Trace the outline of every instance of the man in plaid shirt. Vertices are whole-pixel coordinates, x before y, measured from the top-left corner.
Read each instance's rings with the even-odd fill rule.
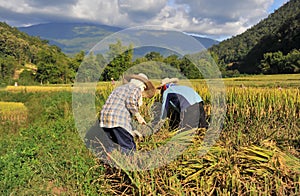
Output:
[[[139,108],[142,104],[142,97],[151,98],[155,92],[155,88],[148,78],[145,74],[139,73],[141,74],[135,75],[127,76],[126,80],[129,80],[129,83],[123,85],[116,88],[110,95],[103,106],[100,115],[100,125],[111,140],[116,143],[120,146],[122,152],[128,153],[136,150],[136,145],[134,141],[134,132],[131,125],[132,117],[134,117],[141,124],[146,124],[144,119],[139,112]]]

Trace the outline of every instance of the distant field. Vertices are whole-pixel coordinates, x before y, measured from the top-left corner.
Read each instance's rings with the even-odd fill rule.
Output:
[[[225,87],[258,87],[281,88],[292,88],[290,87],[300,88],[300,74],[288,74],[284,75],[257,75],[240,77],[230,78],[224,78],[218,81],[224,83]],[[52,85],[30,86],[8,86],[2,89],[3,90],[11,92],[41,92],[64,91],[72,91],[72,85]],[[200,84],[206,85],[206,79],[190,79],[192,80],[184,80],[180,81],[181,84],[196,85]],[[111,86],[111,82],[99,82],[97,86],[98,90],[104,88]],[[156,79],[152,80],[155,86],[159,85],[160,81]],[[214,79],[207,79],[210,81],[214,81]]]
[[[224,83],[225,87],[262,87],[277,88],[281,87],[282,88],[289,88],[291,87],[300,88],[300,74],[287,74],[285,75],[261,75],[245,76],[229,78],[222,78],[220,81],[218,78],[218,82],[222,81]],[[196,84],[205,84],[205,81],[210,81],[212,82],[216,80],[214,79],[191,79],[193,80],[185,81],[181,81],[183,84],[187,83]]]
[[[0,120],[2,124],[8,121],[12,121],[16,123],[20,123],[21,122],[26,121],[27,117],[27,109],[23,103],[17,102],[1,102],[0,100]]]
[[[246,87],[296,87],[300,88],[300,74],[288,74],[284,75],[258,75],[241,77],[233,78],[226,78],[224,79],[225,85],[230,86],[240,86],[244,85]]]

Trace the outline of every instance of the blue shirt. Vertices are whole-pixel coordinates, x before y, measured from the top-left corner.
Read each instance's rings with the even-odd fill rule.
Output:
[[[193,88],[187,86],[173,85],[175,86],[171,86],[166,90],[164,91],[163,96],[162,104],[161,117],[159,118],[163,119],[166,118],[168,108],[173,106],[176,110],[180,112],[183,111],[190,106],[196,103],[199,103],[203,101],[201,97]]]

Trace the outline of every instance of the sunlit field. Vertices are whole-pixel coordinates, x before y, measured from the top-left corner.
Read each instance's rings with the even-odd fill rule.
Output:
[[[227,78],[223,80],[226,94],[226,112],[225,119],[215,144],[209,148],[206,154],[200,155],[199,151],[203,148],[202,143],[205,136],[205,130],[199,129],[193,137],[191,143],[181,155],[163,167],[146,169],[141,171],[130,171],[123,167],[113,168],[94,156],[87,148],[77,132],[72,111],[72,86],[60,87],[51,86],[19,87],[10,86],[0,91],[0,143],[1,147],[0,156],[0,190],[3,195],[300,195],[300,75],[293,75],[251,76],[235,78]],[[146,136],[142,139],[136,138],[137,147],[138,151],[146,151],[158,148],[166,143],[170,138],[178,136],[175,130],[168,130],[167,122],[156,134]],[[211,96],[205,80],[192,80],[190,81],[180,81],[184,84],[190,84],[203,97],[208,122],[211,118]],[[97,84],[95,101],[97,110],[99,110],[114,87],[110,82]],[[146,120],[150,119],[152,104],[160,97],[158,95],[153,98],[144,101],[141,111]],[[154,84],[160,83],[155,79]]]
[[[20,123],[27,120],[27,109],[24,105],[23,103],[13,102],[0,102],[0,120],[2,124],[8,121],[12,121],[16,123]]]

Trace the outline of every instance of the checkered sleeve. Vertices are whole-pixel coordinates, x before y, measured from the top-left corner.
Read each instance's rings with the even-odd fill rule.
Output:
[[[142,95],[141,89],[139,88],[135,88],[126,101],[126,107],[131,114],[132,115],[133,115],[138,112],[138,102],[140,98]]]

